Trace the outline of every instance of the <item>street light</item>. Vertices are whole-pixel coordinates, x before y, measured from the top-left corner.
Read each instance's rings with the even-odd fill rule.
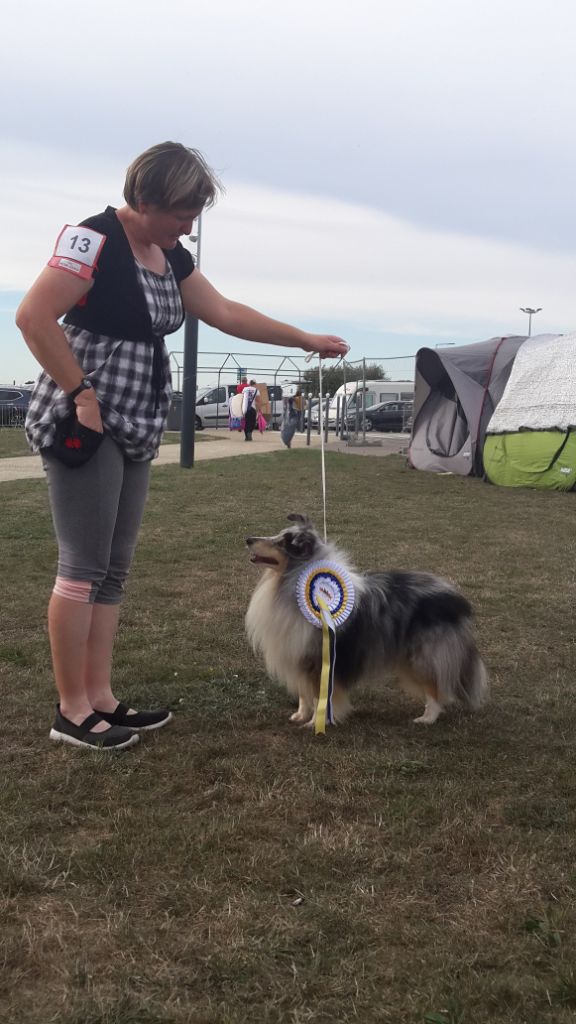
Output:
[[[202,224],[202,213],[199,213],[197,220],[197,233],[189,235],[189,240],[196,245],[196,254],[195,263],[198,270],[200,269],[201,246]]]
[[[529,323],[528,336],[531,337],[531,320],[533,315],[541,311],[542,307],[535,308],[527,307],[520,307],[520,310],[528,315],[529,319]]]
[[[180,464],[181,468],[191,468],[194,464],[194,454],[195,432],[198,348],[198,319],[187,312],[185,319],[183,373],[181,417],[181,433]],[[198,217],[196,234],[191,234],[188,239],[196,245],[195,267],[199,270],[200,266],[202,219],[201,212]]]

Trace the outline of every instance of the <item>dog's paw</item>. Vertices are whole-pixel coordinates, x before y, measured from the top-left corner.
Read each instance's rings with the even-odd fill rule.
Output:
[[[431,725],[435,723],[442,711],[432,711],[426,710],[422,715],[412,720],[416,724]]]
[[[437,701],[430,697],[429,696],[426,700],[425,709],[422,715],[414,719],[414,723],[419,724],[430,725],[434,724],[440,715],[442,714],[443,708]]]
[[[308,724],[310,716],[310,711],[302,711],[299,709],[289,716],[289,721],[299,724]]]

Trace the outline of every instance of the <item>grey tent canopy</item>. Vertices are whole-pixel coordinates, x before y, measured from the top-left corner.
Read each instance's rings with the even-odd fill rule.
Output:
[[[413,423],[409,454],[413,468],[435,472],[448,472],[464,475],[482,475],[482,451],[487,426],[502,395],[516,355],[527,336],[506,336],[468,345],[433,349],[421,348],[416,355]]]

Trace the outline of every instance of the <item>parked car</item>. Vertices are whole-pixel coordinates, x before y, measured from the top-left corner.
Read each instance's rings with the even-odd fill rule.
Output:
[[[360,408],[371,409],[383,403],[404,402],[413,402],[414,388],[410,381],[372,380],[367,380],[365,386],[362,381],[354,380],[340,386],[330,400],[330,405],[328,417],[330,427],[335,427],[339,406],[341,410],[345,399],[349,416],[355,416],[356,405]],[[312,415],[312,422],[315,427],[318,421],[318,413]]]
[[[310,408],[310,412],[311,424],[314,429],[317,429],[319,417],[319,398],[311,399]],[[304,411],[303,418],[304,426],[307,426],[308,416],[308,400],[304,398]],[[326,416],[328,399],[324,399],[324,417]]]
[[[409,431],[412,419],[413,403],[405,401],[396,402],[382,402],[367,409],[364,414],[364,427],[367,432],[374,430],[386,432]],[[356,427],[356,413],[348,414],[347,421],[348,429],[353,431]],[[362,415],[358,415],[358,429],[363,430]]]
[[[203,388],[198,390],[196,400],[196,411],[195,430],[201,430],[207,428],[227,428],[229,421],[229,399],[237,393],[237,383],[226,383],[216,387]],[[282,417],[282,388],[278,385],[267,385],[268,395],[270,403],[270,416],[274,430],[279,427]],[[167,425],[169,430],[181,430],[182,393],[176,391],[173,395]]]
[[[10,386],[4,386],[0,385],[0,427],[6,426],[13,427],[22,427],[24,423],[32,389],[32,385]]]

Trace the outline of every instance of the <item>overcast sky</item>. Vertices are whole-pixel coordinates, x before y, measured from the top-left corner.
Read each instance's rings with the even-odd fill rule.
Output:
[[[576,329],[573,295],[576,276],[576,60],[576,7],[572,0],[364,0],[293,0],[285,6],[259,0],[213,0],[205,6],[182,0],[121,5],[102,0],[97,5],[19,0],[4,17],[0,54],[2,164],[0,198],[0,383],[35,376],[36,366],[13,325],[13,312],[22,293],[47,261],[60,226],[120,203],[125,169],[135,155],[156,142],[173,139],[201,149],[225,182],[227,193],[204,219],[202,269],[222,292],[280,318],[348,338],[355,358],[412,354],[420,345],[481,340],[496,334],[522,332],[527,322],[519,306],[542,306],[533,331],[567,332]],[[200,349],[246,350],[247,346],[204,329],[200,336]],[[409,360],[390,366],[396,376],[409,368]]]

